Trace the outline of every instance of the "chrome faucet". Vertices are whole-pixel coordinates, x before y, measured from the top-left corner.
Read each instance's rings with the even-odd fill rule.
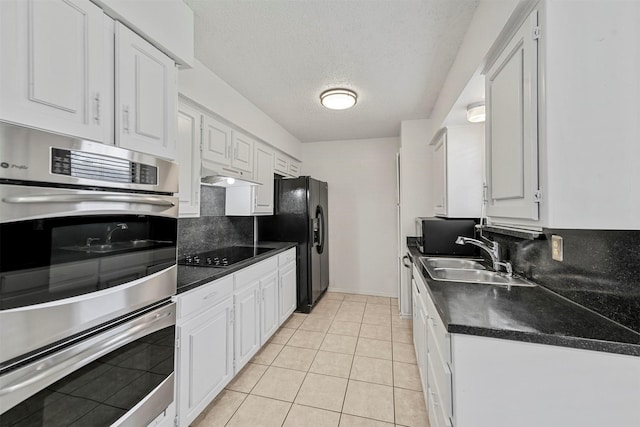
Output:
[[[107,233],[108,232],[105,239],[105,245],[110,245],[111,243],[112,235],[115,231],[120,229],[124,230],[128,229],[128,225],[125,223],[116,223],[113,229],[112,227],[112,230],[109,226],[107,229]]]
[[[482,249],[488,253],[491,259],[494,271],[499,272],[500,267],[504,267],[505,271],[508,276],[511,276],[513,272],[511,264],[508,262],[500,262],[499,244],[497,242],[486,239],[484,239],[487,243],[471,238],[460,236],[459,235],[455,242],[455,243],[461,245],[470,244],[478,247]]]

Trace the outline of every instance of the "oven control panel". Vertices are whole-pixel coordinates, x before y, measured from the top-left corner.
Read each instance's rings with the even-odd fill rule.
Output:
[[[157,185],[158,181],[158,168],[154,166],[134,162],[124,159],[93,153],[56,148],[51,148],[51,173],[79,178],[89,179],[113,182],[138,184]]]

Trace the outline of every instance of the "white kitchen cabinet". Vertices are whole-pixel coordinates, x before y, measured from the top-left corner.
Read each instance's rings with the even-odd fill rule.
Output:
[[[280,325],[279,300],[279,292],[278,273],[277,270],[260,279],[261,299],[261,320],[260,325],[261,345],[265,344],[268,340],[276,331]]]
[[[289,173],[288,175],[292,177],[298,177],[300,176],[301,164],[298,160],[290,159],[289,166]]]
[[[538,175],[538,51],[536,30],[538,26],[537,11],[533,11],[488,70],[485,79],[486,112],[487,118],[486,122],[487,208],[487,215],[493,217],[520,218],[530,220],[537,220],[539,216],[538,195],[539,188]]]
[[[231,166],[252,175],[253,171],[254,151],[255,141],[248,136],[235,130],[232,135],[233,149],[231,160]]]
[[[246,268],[235,274],[235,329],[236,347],[235,351],[236,373],[244,366],[279,326],[279,321],[277,304],[278,298],[277,289],[278,257],[272,257]]]
[[[180,343],[179,369],[182,377],[179,383],[181,425],[189,425],[234,376],[233,362],[233,298],[228,298],[215,306],[181,325],[178,330]]]
[[[441,129],[436,135],[431,142],[434,152],[432,172],[432,179],[434,207],[434,213],[438,216],[454,218],[477,218],[481,216],[482,202],[484,137],[482,124],[468,124],[470,125],[448,127]]]
[[[425,291],[424,286],[420,286],[416,280],[412,278],[413,323],[413,335],[414,347],[423,391],[427,391],[427,315],[422,295]]]
[[[280,318],[279,323],[282,324],[294,312],[297,307],[297,282],[296,259],[296,249],[292,248],[279,256],[279,312]]]
[[[255,155],[253,180],[259,183],[259,185],[237,185],[227,187],[225,202],[225,214],[232,216],[273,215],[274,193],[273,150],[265,144],[255,142]]]
[[[438,312],[421,275],[414,268],[414,319],[420,319],[422,309],[426,312],[427,323],[426,354],[423,348],[423,323],[418,320],[414,320],[414,340],[419,367],[426,366],[426,382],[423,386],[426,396],[430,425],[434,427],[474,427],[479,426],[508,427],[516,425],[526,427],[549,426],[577,427],[611,425],[630,426],[639,424],[640,414],[637,408],[640,376],[640,359],[632,356],[487,337],[450,333]]]
[[[252,187],[254,203],[254,214],[265,214],[272,215],[274,206],[274,150],[264,144],[260,144],[256,143],[255,150],[255,162],[254,179],[262,185]]]
[[[256,278],[248,284],[243,284],[241,289],[234,294],[235,313],[234,324],[235,350],[236,369],[239,371],[257,352],[260,347],[260,279]]]
[[[178,106],[178,122],[177,143],[178,145],[176,161],[179,166],[179,215],[181,218],[186,217],[199,217],[200,213],[200,192],[201,150],[201,114],[198,110],[181,101]]]
[[[278,151],[276,151],[274,155],[274,172],[280,175],[285,176],[289,175],[289,164],[290,158],[286,155]]]
[[[115,87],[115,106],[116,144],[121,147],[151,154],[173,160],[176,156],[176,137],[177,91],[177,72],[173,60],[129,29],[117,21],[115,27]]]
[[[177,310],[177,397],[180,425],[189,425],[197,416],[213,399],[231,379],[235,373],[233,363],[234,354],[233,303],[233,276],[228,276],[179,295],[175,297]]]
[[[205,114],[203,117],[203,135],[202,158],[204,160],[226,166],[231,166],[232,134],[232,128],[220,122]]]
[[[438,134],[431,144],[434,148],[434,152],[432,172],[432,188],[434,204],[434,212],[436,215],[445,216],[447,215],[447,187],[447,182],[446,178],[447,172],[447,146],[446,141],[447,137],[446,128],[445,130],[438,133]]]
[[[227,176],[241,178],[253,179],[254,144],[254,140],[208,114],[204,112],[203,125],[203,134],[202,157],[205,169],[214,173]]]
[[[108,110],[112,94],[107,71],[112,65],[112,59],[105,50],[103,25],[106,18],[101,9],[88,0],[55,0],[45,1],[23,0],[2,0],[0,7],[0,120],[101,142],[112,142],[107,140],[112,116]]]

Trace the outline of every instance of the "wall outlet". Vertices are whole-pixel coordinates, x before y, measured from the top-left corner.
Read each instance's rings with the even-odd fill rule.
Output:
[[[551,237],[552,247],[552,259],[558,261],[563,261],[563,238],[560,236],[556,235],[552,235]]]

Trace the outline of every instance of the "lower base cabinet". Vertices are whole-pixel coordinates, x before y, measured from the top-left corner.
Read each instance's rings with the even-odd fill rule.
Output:
[[[277,256],[272,257],[223,278],[204,285],[175,297],[177,305],[177,330],[176,363],[177,379],[176,391],[178,426],[189,426],[266,342],[296,308],[296,288],[295,247]],[[294,260],[279,268],[278,260],[283,258]]]
[[[419,273],[414,270],[415,286],[413,292],[414,313],[419,310],[414,319],[414,340],[419,367],[426,366],[426,380],[423,384],[431,427],[476,427],[480,426],[503,427],[525,427],[556,426],[569,427],[640,426],[640,412],[638,408],[640,392],[640,358],[626,355],[448,332]],[[423,324],[420,313],[422,309],[426,310],[426,338]]]
[[[232,378],[234,374],[233,365],[233,298],[229,297],[209,310],[205,311],[178,327],[179,346],[178,369],[182,377],[178,384],[178,392],[181,398],[179,411],[185,425],[195,419],[198,415]]]

